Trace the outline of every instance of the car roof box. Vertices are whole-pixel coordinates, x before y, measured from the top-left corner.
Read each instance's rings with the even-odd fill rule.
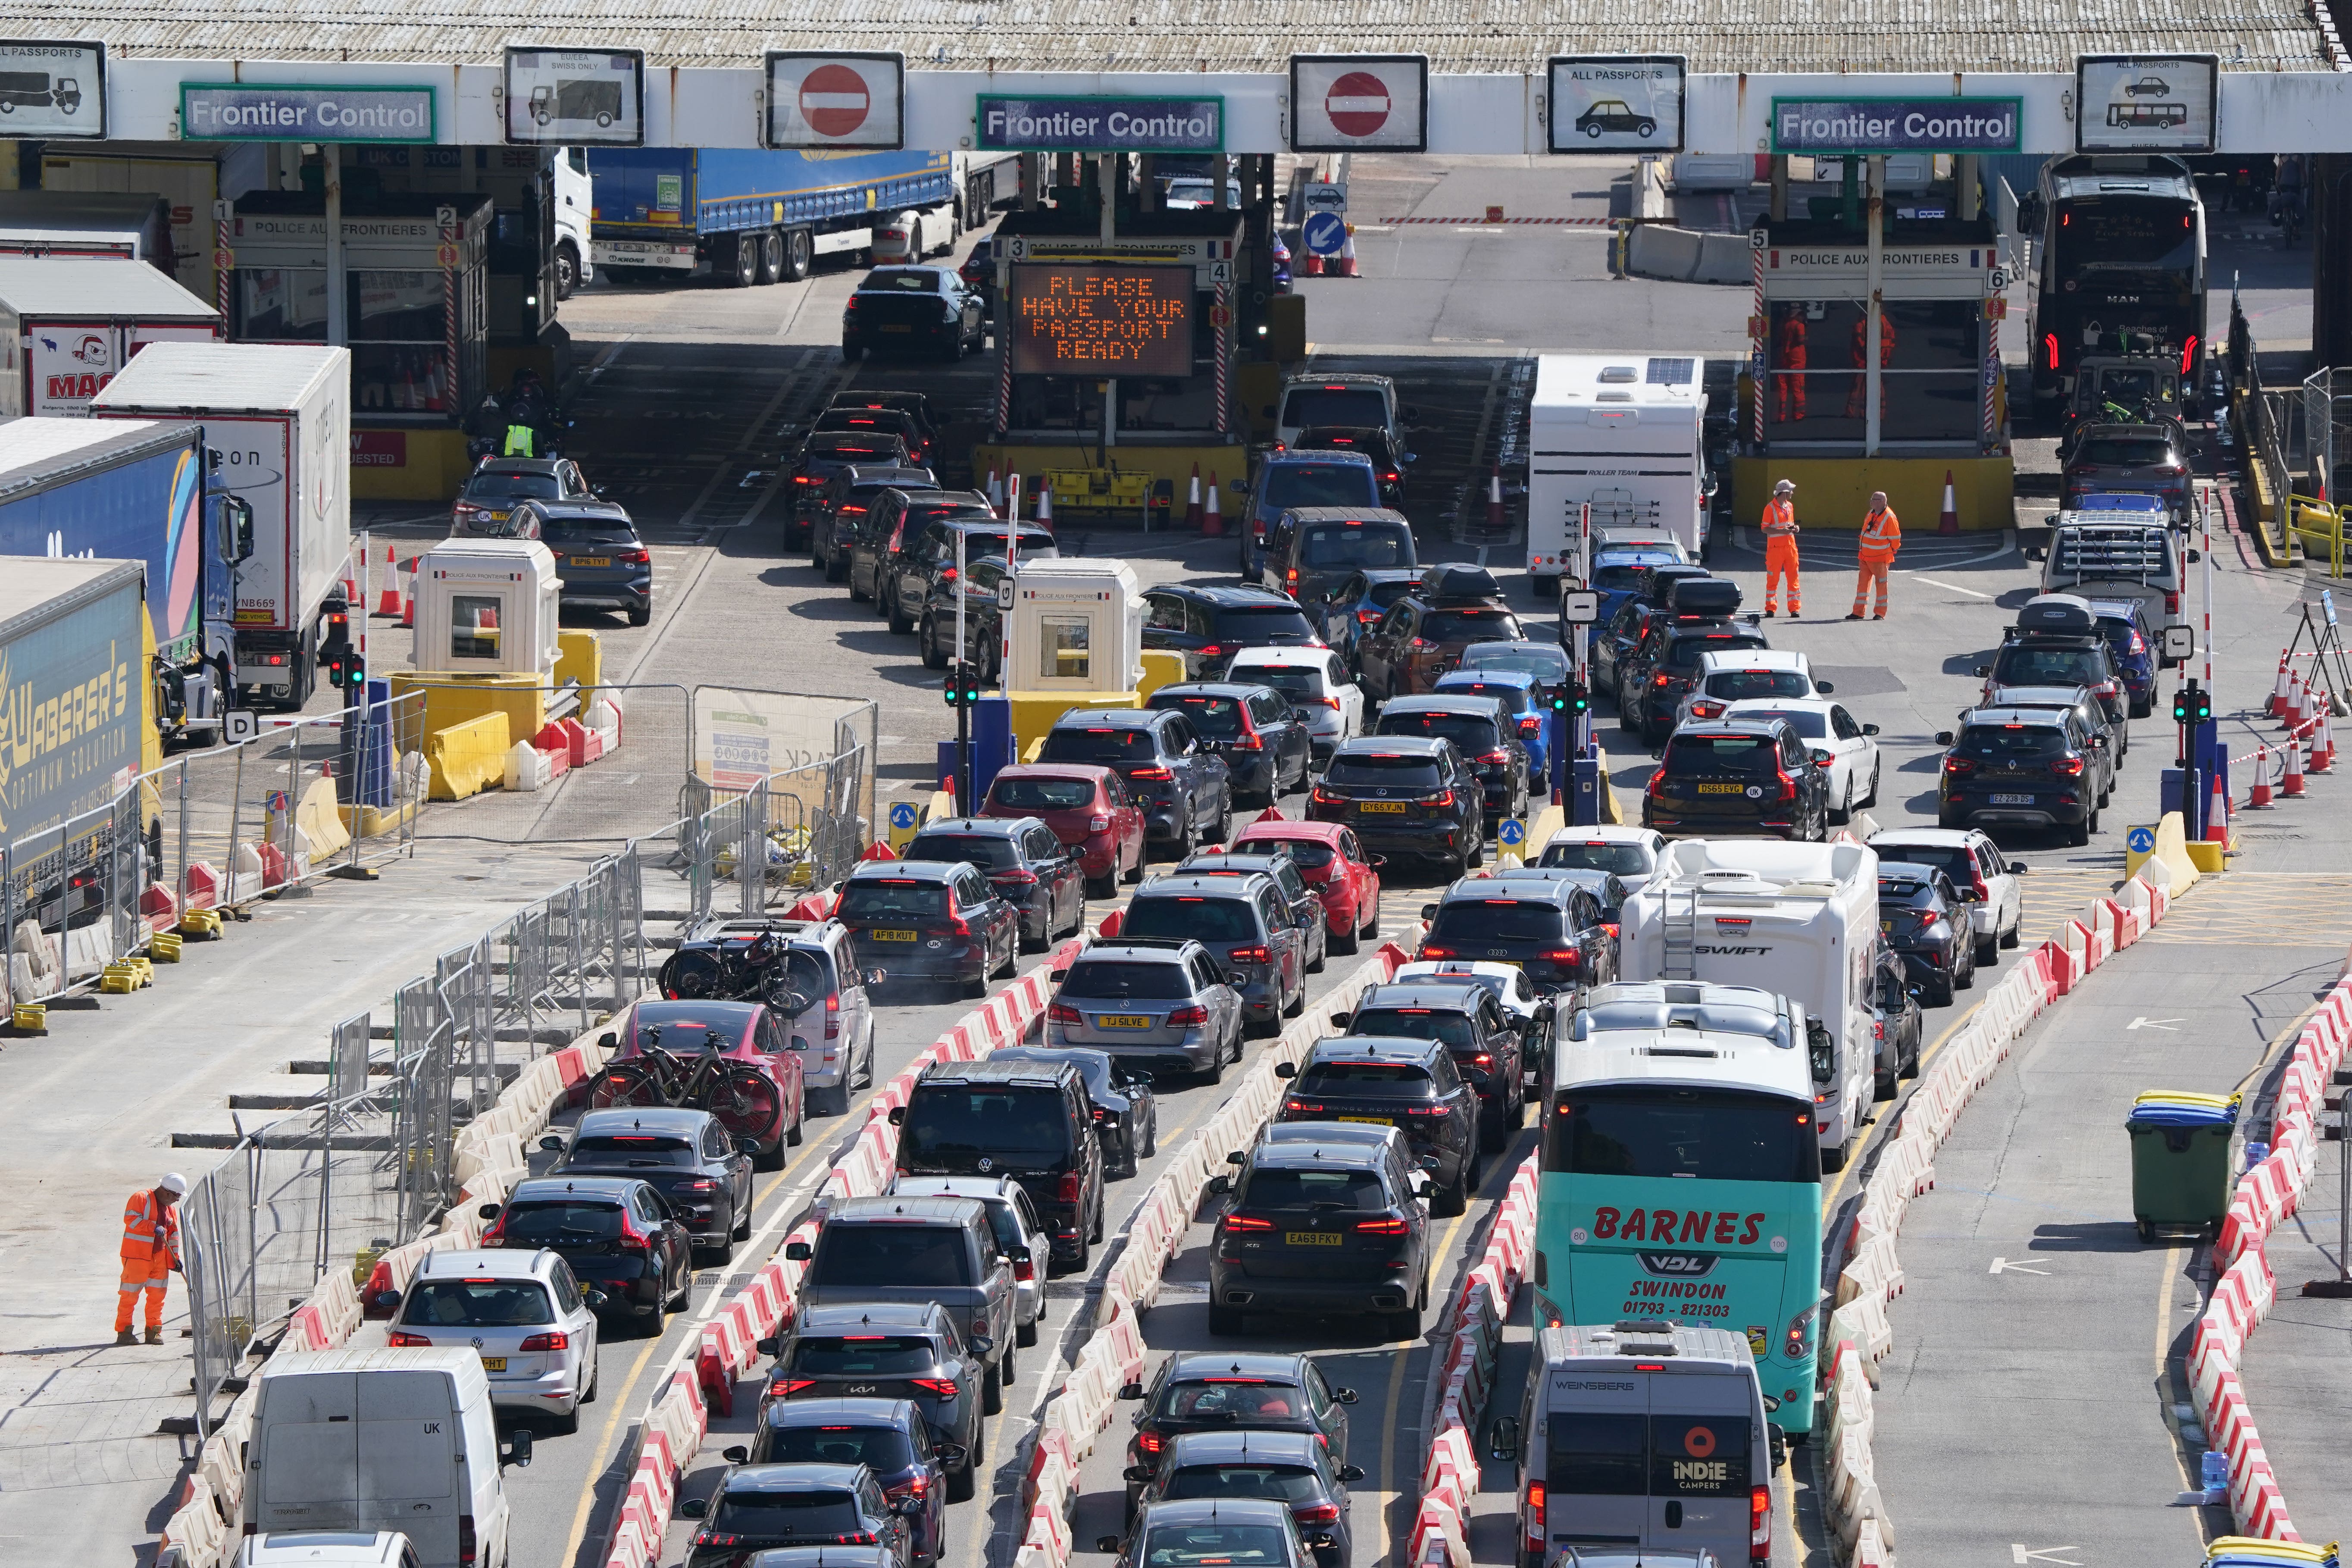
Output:
[[[1502,591],[1493,574],[1484,567],[1464,564],[1441,564],[1427,567],[1422,574],[1422,593],[1427,597],[1436,602],[1477,601],[1501,597]]]
[[[1726,616],[1737,611],[1741,601],[1738,585],[1729,579],[1709,576],[1699,577],[1685,576],[1675,579],[1668,587],[1666,600],[1669,609],[1676,615]]]
[[[2021,634],[2041,636],[2092,636],[2097,634],[2097,617],[2087,601],[2073,595],[2045,595],[2031,599],[2019,611],[2015,626]]]

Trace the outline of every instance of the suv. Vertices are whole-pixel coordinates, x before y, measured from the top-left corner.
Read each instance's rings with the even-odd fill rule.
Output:
[[[1769,699],[1802,700],[1832,695],[1834,685],[1814,681],[1807,656],[1803,652],[1759,647],[1727,652],[1707,652],[1699,656],[1696,677],[1677,710],[1675,721],[1720,719],[1734,702]]]
[[[681,1499],[677,1509],[681,1517],[709,1521],[694,1533],[682,1568],[735,1568],[769,1549],[798,1546],[811,1542],[856,1542],[879,1547],[893,1568],[911,1568],[914,1559],[912,1514],[924,1510],[920,1499],[892,1504],[866,1465],[796,1464],[731,1465],[709,1498]]]
[[[1565,879],[1528,877],[1509,879],[1473,879],[1454,883],[1436,903],[1422,908],[1429,928],[1415,958],[1422,960],[1490,960],[1519,965],[1538,992],[1548,993],[1609,983],[1616,978],[1615,941],[1601,906],[1591,890]]]
[[[1270,879],[1179,873],[1149,879],[1135,893],[1119,931],[1120,940],[1197,941],[1225,966],[1229,982],[1241,993],[1245,1024],[1269,1035],[1279,1032],[1281,1017],[1297,1017],[1304,1009],[1307,941],[1282,890]]]
[[[1311,426],[1302,431],[1290,448],[1297,451],[1332,450],[1361,452],[1373,461],[1381,489],[1382,505],[1394,509],[1402,505],[1409,467],[1418,459],[1416,454],[1401,450],[1389,432],[1377,426]]]
[[[1516,616],[1496,597],[1430,597],[1425,588],[1404,596],[1359,639],[1357,663],[1368,700],[1383,701],[1430,690],[1439,678],[1455,667],[1465,648],[1478,642],[1523,639],[1524,631]]]
[[[1148,1386],[1139,1380],[1120,1389],[1120,1400],[1141,1400],[1127,1451],[1130,1468],[1154,1464],[1174,1437],[1185,1432],[1260,1430],[1299,1432],[1317,1437],[1330,1453],[1348,1453],[1349,1407],[1358,1402],[1353,1389],[1330,1386],[1316,1364],[1302,1353],[1179,1352],[1165,1358]],[[1129,1475],[1126,1503],[1133,1509],[1142,1485]]]
[[[1092,1047],[1118,1060],[1191,1072],[1212,1083],[1221,1080],[1226,1060],[1240,1061],[1244,1051],[1244,1010],[1240,991],[1230,983],[1224,965],[1196,941],[1129,942],[1115,937],[1089,944],[1067,971],[1047,1010],[1044,1038],[1049,1047]]]
[[[990,976],[1009,977],[1017,967],[1022,912],[999,894],[983,874],[968,862],[888,861],[860,864],[842,886],[834,916],[851,934],[859,963],[877,965],[881,975],[892,981],[942,981],[959,984],[968,998],[983,997]]]
[[[604,1293],[608,1306],[648,1319],[657,1336],[667,1310],[683,1309],[688,1303],[693,1270],[691,1238],[657,1192],[647,1182],[635,1178],[537,1177],[520,1182],[502,1204],[483,1204],[478,1212],[489,1223],[480,1237],[483,1247],[547,1249],[562,1256],[579,1279]]]
[[[2062,507],[2074,510],[2087,494],[2121,492],[2156,495],[2162,500],[2175,527],[2187,528],[2193,507],[2193,478],[2182,426],[2175,420],[2151,424],[2084,423],[2070,432],[2071,447],[2062,461]]]
[[[898,437],[886,432],[847,431],[808,435],[790,462],[793,510],[796,514],[811,505],[816,493],[837,473],[853,466],[865,468],[919,467]]]
[[[1451,861],[1460,871],[1476,868],[1485,863],[1484,786],[1451,741],[1439,737],[1383,736],[1360,738],[1341,744],[1309,795],[1307,814],[1310,820],[1338,822],[1354,829],[1362,846],[1372,853],[1430,856]]]
[[[1045,822],[1080,859],[1091,897],[1112,897],[1120,878],[1139,881],[1144,874],[1146,827],[1142,811],[1135,805],[1121,776],[1114,769],[1096,764],[1017,764],[998,770],[981,805],[981,815],[992,817],[1034,816]]]
[[[949,578],[956,570],[958,540],[963,541],[965,563],[1005,560],[1009,544],[1022,560],[1053,557],[1056,552],[1053,533],[1033,524],[1003,522],[988,511],[985,498],[973,491],[945,491],[911,498],[903,506],[887,494],[879,508],[886,514],[899,513],[886,552],[877,567],[876,602],[893,634],[911,633],[935,579]]]
[[[2041,593],[2137,601],[2157,632],[2187,623],[2182,600],[2184,566],[2202,560],[2198,549],[2179,547],[2166,524],[2162,500],[2151,496],[2115,495],[2083,498],[2085,508],[2048,515],[2052,531],[2045,544],[2028,546],[2027,558],[2042,562]]]
[[[599,1036],[599,1047],[617,1049],[614,1066],[659,1051],[688,1067],[707,1055],[725,1061],[736,1090],[725,1113],[730,1132],[752,1141],[755,1171],[782,1170],[787,1159],[786,1150],[803,1142],[805,1103],[804,1042],[795,1050],[779,1013],[760,1001],[702,999],[690,1000],[645,998],[630,1005],[617,1029]],[[618,1080],[600,1077],[590,1081],[590,1102],[600,1106],[644,1102],[614,1092],[629,1081],[625,1075]],[[777,984],[780,1001],[796,1001]]]
[[[753,1202],[751,1140],[734,1141],[711,1112],[692,1108],[611,1108],[585,1111],[567,1135],[551,1132],[541,1138],[539,1146],[559,1156],[544,1174],[551,1177],[605,1176],[640,1178],[658,1191],[698,1249],[707,1249],[716,1263],[731,1261],[735,1241],[749,1239]]]
[[[533,500],[580,501],[597,500],[597,493],[587,482],[575,463],[567,458],[486,458],[470,473],[452,504],[450,537],[508,537],[507,524],[517,502]]]
[[[1378,428],[1396,447],[1402,448],[1402,420],[1413,417],[1412,411],[1400,407],[1393,380],[1381,374],[1310,372],[1291,375],[1284,381],[1275,421],[1275,441],[1284,450],[1297,447],[1300,434],[1312,427],[1328,426]]]
[[[662,972],[665,996],[687,995],[693,981],[685,965],[690,954],[710,953],[723,963],[728,946],[755,942],[764,935],[782,943],[777,961],[761,994],[784,1041],[781,1047],[798,1053],[804,1092],[816,1114],[846,1114],[850,1089],[874,1079],[877,1023],[867,984],[874,977],[859,966],[851,932],[835,920],[798,921],[758,916],[715,920],[691,931]],[[699,994],[709,994],[725,971],[701,964]]]
[[[1307,735],[1310,769],[1322,765],[1337,744],[1362,730],[1364,699],[1342,654],[1332,647],[1275,648],[1243,648],[1228,664],[1227,683],[1263,686],[1281,694],[1283,700],[1296,712]],[[1312,778],[1302,776],[1299,787],[1306,787]]]
[[[1479,1100],[1481,1147],[1487,1152],[1500,1152],[1514,1131],[1524,1125],[1524,1092],[1521,1036],[1491,991],[1476,983],[1426,980],[1371,986],[1361,995],[1352,1014],[1332,1015],[1332,1022],[1348,1036],[1430,1038],[1445,1045],[1459,1072],[1472,1086]]]
[[[2160,639],[2138,601],[2124,599],[2104,599],[2088,601],[2102,636],[2107,640],[2110,658],[2126,688],[2128,718],[2143,718],[2151,715],[2160,659]]]
[[[1209,1332],[1213,1337],[1240,1334],[1250,1312],[1378,1313],[1387,1339],[1418,1340],[1429,1301],[1431,1270],[1427,1207],[1419,1200],[1428,1180],[1379,1146],[1286,1142],[1256,1144],[1233,1177],[1213,1176],[1209,1189],[1232,1194],[1214,1226],[1210,1248]]]
[[[1232,797],[1228,766],[1182,714],[1160,710],[1076,710],[1066,712],[1046,734],[1035,761],[1046,763],[1091,763],[1108,767],[1120,776],[1136,804],[1143,809],[1148,837],[1173,843],[1181,856],[1201,841],[1222,842],[1231,826]]]
[[[958,1445],[934,1445],[928,1420],[911,1400],[859,1397],[766,1402],[760,1412],[760,1425],[751,1445],[728,1447],[721,1456],[735,1464],[863,1464],[872,1470],[887,1499],[895,1506],[915,1499],[920,1506],[909,1517],[913,1531],[911,1549],[917,1563],[936,1563],[943,1547],[946,1495],[951,1484],[950,1468],[966,1458]]]
[[[1642,824],[1663,834],[1767,833],[1794,841],[1825,841],[1832,811],[1828,772],[1820,763],[1828,752],[1813,753],[1787,718],[1735,719],[1690,722],[1673,733],[1643,795]]]
[[[884,433],[898,436],[915,466],[929,468],[934,461],[933,436],[915,415],[905,409],[845,405],[837,401],[818,414],[812,426],[812,433]]]
[[[1224,756],[1234,794],[1251,794],[1269,807],[1281,795],[1312,784],[1313,740],[1307,721],[1283,694],[1266,685],[1239,679],[1188,682],[1161,687],[1147,698],[1148,708],[1184,712],[1203,742]]]
[[[1217,848],[1196,853],[1179,864],[1173,874],[1188,876],[1265,876],[1277,886],[1301,934],[1306,953],[1305,969],[1307,973],[1322,973],[1327,961],[1328,938],[1321,899],[1306,880],[1302,870],[1286,849],[1278,847],[1252,850]]]
[[[919,467],[851,465],[838,469],[823,481],[810,476],[804,484],[796,483],[792,520],[787,525],[787,536],[797,531],[811,550],[812,564],[823,570],[827,581],[840,581],[847,570],[847,550],[883,490],[897,489],[911,493],[938,490],[938,480],[930,469]]]
[[[1105,1149],[1107,1174],[1131,1178],[1139,1173],[1140,1159],[1157,1155],[1157,1105],[1150,1076],[1123,1071],[1108,1052],[1095,1047],[1004,1046],[991,1054],[991,1060],[1046,1065],[1068,1064],[1078,1070],[1090,1100],[1097,1138]]]
[[[931,1303],[944,1308],[982,1366],[983,1414],[995,1414],[1002,1406],[1002,1384],[1014,1376],[1015,1259],[1001,1249],[984,1205],[973,1198],[894,1196],[851,1198],[828,1209],[813,1241],[791,1240],[784,1250],[788,1260],[806,1263],[797,1288],[797,1305],[803,1312],[827,1307]],[[849,1384],[830,1392],[867,1395],[885,1392]]]
[[[852,599],[872,599],[887,613],[880,596],[890,574],[890,562],[905,542],[935,519],[958,518],[982,521],[995,520],[986,498],[977,492],[937,489],[906,490],[892,489],[879,492],[872,504],[872,511],[847,546],[846,581]]]
[[[2125,726],[2110,724],[2100,703],[2088,686],[1994,686],[1989,689],[1979,707],[2062,710],[2074,712],[2094,742],[2092,761],[2098,805],[2107,804],[2119,770],[2120,753],[2117,748],[2125,737]]]
[[[1948,878],[1937,867],[1882,858],[1878,869],[1878,902],[1883,945],[1895,954],[1922,989],[1921,1001],[1931,1005],[1951,1005],[1957,991],[1973,985],[1975,963],[1969,915]]]
[[[1086,909],[1085,876],[1079,857],[1064,845],[1050,826],[1037,817],[951,817],[929,821],[899,850],[899,862],[967,862],[981,869],[997,893],[1020,912],[1020,944],[1024,951],[1042,951],[1059,936],[1077,934],[1084,927]]]
[[[1240,518],[1240,576],[1245,584],[1262,581],[1269,536],[1276,521],[1288,509],[1324,506],[1378,508],[1383,504],[1376,468],[1368,457],[1360,453],[1333,451],[1286,452],[1278,450],[1267,454],[1260,463]]]
[[[1144,591],[1146,616],[1142,636],[1142,647],[1179,652],[1185,658],[1185,680],[1222,679],[1232,656],[1243,647],[1318,647],[1321,641],[1297,604],[1286,595],[1251,587],[1201,587],[1164,584]]]
[[[1140,1515],[1165,1502],[1209,1499],[1223,1502],[1253,1497],[1285,1503],[1314,1554],[1318,1568],[1345,1568],[1353,1560],[1348,1484],[1363,1479],[1363,1468],[1344,1463],[1314,1434],[1245,1430],[1190,1432],[1179,1436],[1167,1445],[1157,1467],[1142,1467],[1143,1491],[1136,1506]]]
[[[1421,574],[1417,567],[1354,572],[1336,585],[1321,602],[1304,605],[1310,620],[1319,625],[1322,639],[1343,655],[1351,669],[1359,667],[1359,641],[1384,618],[1388,611],[1419,584]]]
[[[839,410],[893,411],[909,419],[924,453],[936,455],[941,429],[930,408],[926,393],[861,388],[835,392],[827,405],[827,413]]]
[[[1044,1270],[1052,1240],[1024,1188],[1011,1175],[941,1176],[900,1175],[892,1179],[887,1196],[968,1197],[984,1205],[1001,1252],[1013,1260],[1015,1281],[1015,1341],[1024,1348],[1036,1343],[1045,1313]]]
[[[1605,626],[1612,620],[1623,604],[1637,596],[1645,569],[1668,564],[1694,564],[1679,542],[1669,537],[1597,543],[1593,549],[1589,588],[1596,594],[1599,624]],[[1564,644],[1572,627],[1564,619],[1561,624]]]
[[[1946,872],[1959,898],[1971,905],[1971,921],[1979,966],[1996,963],[2000,949],[2019,946],[2021,924],[2021,890],[2018,879],[2026,871],[2023,862],[2006,862],[1990,837],[1979,830],[1904,828],[1874,834],[1866,843],[1882,859],[1927,865]]]
[[[1379,736],[1438,737],[1453,742],[1478,780],[1486,826],[1526,816],[1534,767],[1516,721],[1497,698],[1456,691],[1392,700],[1381,711],[1374,732]]]
[[[533,500],[518,503],[503,527],[507,537],[539,540],[550,552],[560,575],[559,607],[621,609],[631,626],[648,625],[654,585],[653,561],[625,507],[604,500]]]
[[[846,1401],[908,1400],[917,1407],[947,1463],[949,1500],[963,1500],[972,1496],[984,1432],[981,1394],[982,1358],[966,1342],[948,1307],[927,1300],[908,1304],[869,1303],[811,1308],[795,1313],[780,1334],[761,1340],[756,1348],[774,1358],[760,1403],[762,1413],[783,1402],[804,1402],[821,1406]]]
[[[2070,595],[2044,595],[2029,601],[2020,611],[2016,624],[2004,632],[2003,642],[1991,665],[1977,667],[1975,673],[1985,679],[1984,696],[1988,702],[2000,687],[2088,687],[2096,695],[2109,724],[2117,733],[2117,761],[2127,749],[2128,699],[2109,652],[2109,646],[2088,601]]]
[[[1684,695],[1696,682],[1703,656],[1766,647],[1766,639],[1751,624],[1716,616],[1678,616],[1666,611],[1650,621],[1641,640],[1616,658],[1616,699],[1621,730],[1638,735],[1645,746],[1654,746],[1671,731]]]
[[[999,595],[1011,576],[1001,558],[968,559],[960,581],[952,567],[930,574],[915,619],[918,652],[926,668],[946,670],[959,657],[971,664],[982,684],[994,683],[1002,675],[1004,635]],[[961,656],[953,652],[961,595],[963,644]]]
[[[2000,824],[2057,829],[2071,846],[2085,846],[2098,828],[2093,738],[2071,710],[1980,709],[1969,712],[1959,731],[1939,731],[1936,742],[1948,748],[1940,767],[1937,826],[1947,828]]]
[[[602,1290],[582,1290],[565,1259],[552,1249],[437,1251],[425,1255],[398,1302],[385,1342],[390,1348],[460,1349],[480,1355],[493,1406],[553,1415],[564,1432],[577,1431],[579,1406],[593,1397],[598,1373],[596,1310],[606,1303]]]
[[[1323,605],[1357,573],[1418,567],[1412,526],[1402,513],[1387,508],[1312,506],[1290,509],[1280,515],[1267,540],[1262,585],[1306,605]]]
[[[1294,1080],[1275,1114],[1281,1122],[1339,1121],[1386,1122],[1402,1128],[1413,1155],[1431,1174],[1437,1188],[1432,1212],[1444,1217],[1463,1215],[1481,1178],[1478,1096],[1455,1068],[1450,1051],[1441,1041],[1395,1037],[1350,1037],[1317,1041],[1302,1064],[1276,1062],[1276,1077]]]
[[[1080,1072],[1070,1064],[993,1063],[984,1058],[971,1062],[940,1062],[928,1067],[917,1080],[907,1105],[890,1110],[888,1121],[900,1129],[895,1170],[904,1175],[1012,1174],[1024,1187],[1052,1237],[1053,1261],[1082,1274],[1104,1232],[1104,1154],[1095,1133],[1092,1105]]]

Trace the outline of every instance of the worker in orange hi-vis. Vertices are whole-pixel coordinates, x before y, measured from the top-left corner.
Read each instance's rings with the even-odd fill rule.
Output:
[[[1875,610],[1873,618],[1885,619],[1888,605],[1888,571],[1902,543],[1899,521],[1884,491],[1873,491],[1858,542],[1859,571],[1856,593],[1848,620],[1864,620],[1865,595],[1875,582]]]
[[[1791,617],[1801,614],[1801,597],[1799,574],[1798,526],[1793,510],[1793,482],[1784,479],[1775,484],[1772,498],[1762,510],[1761,529],[1766,540],[1767,592],[1764,616],[1775,616],[1781,580],[1786,577]]]
[[[1852,327],[1851,352],[1854,373],[1852,377],[1843,415],[1848,419],[1864,419],[1866,404],[1867,368],[1864,345],[1867,333],[1865,321],[1858,317]],[[1882,311],[1879,326],[1879,368],[1883,373],[1889,367],[1895,344],[1895,331],[1890,319]],[[1886,385],[1882,374],[1878,405],[1880,418],[1884,420],[1886,410]]]
[[[169,1274],[181,1269],[176,1205],[188,1187],[186,1177],[173,1172],[164,1175],[154,1188],[134,1193],[125,1205],[121,1248],[121,1270],[114,1343],[121,1345],[136,1344],[131,1327],[135,1303],[142,1289],[145,1293],[145,1343],[161,1345],[163,1308]]]
[[[1771,380],[1774,395],[1775,422],[1802,422],[1806,417],[1806,387],[1804,373],[1808,366],[1808,331],[1801,305],[1789,307],[1775,329],[1775,366]]]

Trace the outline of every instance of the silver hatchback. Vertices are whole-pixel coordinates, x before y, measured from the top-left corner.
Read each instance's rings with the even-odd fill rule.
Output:
[[[1056,1047],[1082,1047],[1100,1050],[1120,1062],[1183,1069],[1217,1082],[1228,1060],[1239,1062],[1243,1050],[1244,1012],[1242,998],[1223,963],[1197,941],[1098,942],[1085,949],[1068,972],[1048,1009],[1045,1044]]]

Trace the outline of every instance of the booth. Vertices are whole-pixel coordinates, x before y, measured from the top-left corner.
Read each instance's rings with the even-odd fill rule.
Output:
[[[1004,666],[1015,757],[1023,757],[1065,712],[1076,707],[1130,708],[1139,705],[1144,674],[1142,630],[1145,607],[1133,570],[1123,562],[1077,558],[1024,560],[1008,583],[1013,601],[1003,617],[1008,645]]]
[[[425,692],[424,735],[498,711],[507,716],[507,742],[536,735],[546,724],[560,647],[560,583],[551,552],[538,540],[446,540],[419,558],[415,581],[415,671],[391,674],[394,692],[421,688]],[[403,750],[422,750],[421,737],[403,736]]]

